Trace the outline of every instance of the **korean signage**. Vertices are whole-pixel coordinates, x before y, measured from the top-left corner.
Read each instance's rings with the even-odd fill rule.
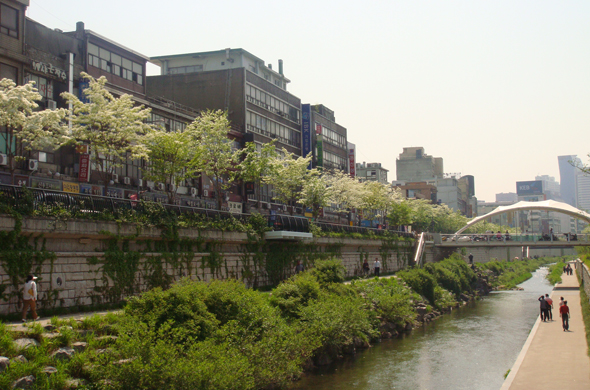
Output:
[[[323,167],[323,141],[322,136],[323,135],[319,134],[317,136],[317,166],[319,167]]]
[[[543,195],[543,182],[539,180],[537,181],[525,181],[516,183],[517,189],[517,196],[532,195]]]
[[[41,178],[34,177],[32,178],[31,179],[31,187],[34,188],[53,190],[61,191],[62,189],[62,182],[57,180],[53,180]]]
[[[78,178],[79,182],[88,182],[90,178],[90,155],[88,154],[81,154],[79,160],[79,176]]]
[[[29,177],[24,175],[15,175],[14,180],[14,185],[23,187],[27,187],[29,182]]]
[[[316,130],[316,134],[322,134],[322,125],[318,123],[316,123],[315,126]]]
[[[312,152],[311,143],[311,113],[310,104],[303,104],[302,107],[302,155],[305,156]],[[311,162],[309,167],[311,170]]]
[[[349,163],[349,173],[352,178],[356,177],[356,173],[355,152],[355,145],[351,143],[348,143],[348,147],[349,155],[348,153]]]
[[[234,213],[241,214],[242,212],[242,203],[240,202],[230,202],[232,201],[228,202],[228,205],[230,213]]]
[[[103,186],[87,184],[80,184],[80,193],[86,194],[97,195],[103,196],[104,187]]]
[[[63,191],[65,192],[76,193],[80,193],[80,185],[77,183],[67,182],[63,182]]]
[[[255,183],[253,182],[245,182],[245,189],[246,195],[254,195],[255,193]]]
[[[35,71],[60,78],[60,79],[64,80],[67,78],[65,70],[60,69],[55,67],[51,64],[47,64],[42,62],[34,61],[32,61],[32,67]]]
[[[106,190],[106,196],[109,197],[116,198],[120,198],[120,199],[124,198],[124,190],[119,188],[109,187]]]

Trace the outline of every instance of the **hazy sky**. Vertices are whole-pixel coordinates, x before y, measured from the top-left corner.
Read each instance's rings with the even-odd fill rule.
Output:
[[[423,146],[427,154],[444,158],[444,171],[475,175],[476,197],[492,202],[498,192],[515,192],[515,181],[533,180],[535,175],[548,174],[559,180],[557,155],[576,154],[586,163],[590,145],[590,1],[501,1],[417,1],[272,1],[116,0],[32,0],[27,16],[49,27],[72,31],[77,21],[84,21],[87,28],[145,55],[152,56],[236,48],[243,48],[277,68],[278,59],[284,59],[285,74],[291,81],[288,90],[306,103],[321,103],[335,111],[337,122],[348,129],[348,140],[357,145],[357,161],[380,162],[389,170],[389,180],[396,180],[395,161],[404,146]]]

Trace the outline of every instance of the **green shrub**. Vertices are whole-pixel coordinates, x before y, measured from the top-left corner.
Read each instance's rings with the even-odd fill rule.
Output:
[[[320,284],[320,285],[325,286],[331,283],[342,283],[344,280],[346,270],[342,264],[341,260],[332,258],[327,260],[319,260],[315,262],[314,267],[311,271],[311,274],[314,275]]]
[[[433,305],[435,305],[435,288],[437,285],[435,278],[425,270],[416,268],[398,272],[397,275],[401,278],[417,293],[425,298]]]
[[[415,318],[414,304],[422,299],[409,288],[404,286],[395,278],[381,278],[352,284],[353,288],[355,288],[359,295],[365,297],[366,302],[370,303],[376,312],[384,321],[393,323],[402,326],[411,321]]]
[[[298,318],[300,309],[307,305],[310,300],[318,298],[320,293],[320,285],[315,277],[308,271],[297,275],[282,283],[273,290],[271,295],[270,302],[273,306],[278,307],[283,316],[290,318]]]

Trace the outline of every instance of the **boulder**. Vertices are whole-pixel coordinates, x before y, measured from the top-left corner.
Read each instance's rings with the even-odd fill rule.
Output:
[[[14,341],[14,346],[17,351],[25,350],[32,346],[36,347],[39,346],[39,342],[37,340],[30,338],[22,338]]]
[[[41,334],[44,339],[52,339],[56,338],[60,336],[60,333],[52,332],[48,333]]]
[[[67,379],[65,383],[65,389],[70,390],[78,389],[79,388],[83,386],[83,381],[80,379]]]
[[[0,372],[2,372],[6,370],[10,365],[10,361],[9,358],[2,356],[0,356]]]
[[[77,352],[82,352],[87,348],[88,344],[89,343],[83,342],[76,342],[72,344],[72,348]]]
[[[74,354],[75,352],[73,348],[69,347],[64,347],[60,348],[51,354],[51,358],[52,357],[57,360],[70,360]]]
[[[28,361],[28,360],[25,356],[21,355],[18,355],[11,360],[14,362],[23,363],[27,363]]]
[[[55,326],[51,324],[48,324],[43,327],[45,330],[50,332],[56,329],[56,327]]]
[[[46,366],[42,371],[44,373],[48,375],[49,376],[54,374],[58,372],[58,370],[54,367],[50,366]]]
[[[14,382],[13,381],[12,388],[15,389],[27,389],[31,388],[34,384],[35,380],[35,377],[31,375],[32,376],[29,376],[23,377]]]
[[[96,340],[104,344],[111,344],[115,342],[118,338],[117,336],[107,335],[103,336],[101,336],[96,338]]]

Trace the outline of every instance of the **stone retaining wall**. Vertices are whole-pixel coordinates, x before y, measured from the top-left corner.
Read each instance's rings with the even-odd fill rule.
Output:
[[[588,267],[581,261],[578,259],[575,263],[576,272],[580,277],[581,281],[580,285],[583,287],[585,292],[588,297],[590,297],[590,271]]]

